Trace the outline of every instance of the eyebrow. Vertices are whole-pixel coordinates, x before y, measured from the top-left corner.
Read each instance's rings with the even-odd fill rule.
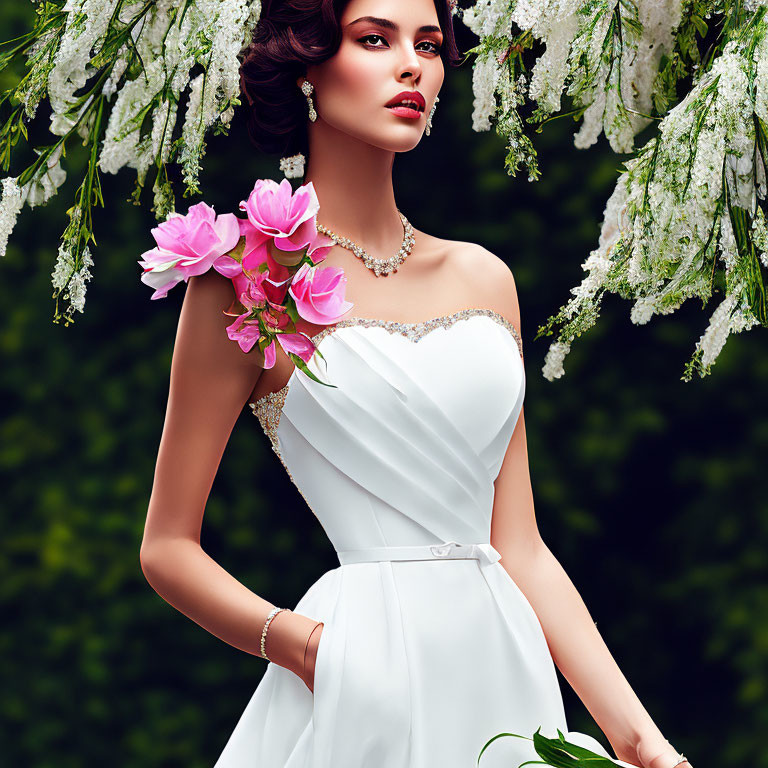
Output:
[[[349,23],[347,26],[351,26],[361,22],[367,22],[375,24],[381,27],[395,31],[399,31],[399,26],[394,22],[388,19],[371,16],[363,16]],[[424,25],[418,28],[417,32],[421,33],[434,32],[442,32],[439,26],[431,25]]]

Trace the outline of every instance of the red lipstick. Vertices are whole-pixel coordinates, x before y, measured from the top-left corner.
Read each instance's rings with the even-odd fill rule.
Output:
[[[392,98],[385,106],[398,116],[413,118],[418,118],[425,109],[425,100],[421,93],[417,91],[402,91]]]

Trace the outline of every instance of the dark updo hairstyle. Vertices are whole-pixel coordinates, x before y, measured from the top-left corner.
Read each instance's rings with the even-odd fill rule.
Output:
[[[251,142],[261,151],[282,156],[289,156],[301,152],[308,156],[308,109],[306,96],[302,93],[296,82],[299,77],[306,74],[306,65],[323,63],[337,52],[342,38],[340,19],[349,0],[263,0],[259,21],[240,67],[241,90],[248,111],[247,128]],[[443,39],[440,55],[445,65],[456,66],[461,62],[461,55],[456,45],[449,0],[434,0]]]

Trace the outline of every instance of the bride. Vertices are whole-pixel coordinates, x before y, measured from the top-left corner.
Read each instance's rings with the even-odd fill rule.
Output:
[[[538,728],[549,737],[562,730],[569,740],[609,756],[597,740],[567,729],[555,663],[592,715],[622,762],[648,768],[692,768],[656,727],[615,662],[574,585],[538,533],[529,474],[523,404],[525,386],[518,301],[513,274],[504,262],[479,244],[441,239],[413,227],[397,206],[391,177],[394,157],[415,147],[430,127],[447,65],[458,64],[450,0],[264,0],[261,18],[241,71],[251,138],[258,149],[306,160],[305,183],[312,181],[320,204],[317,227],[336,240],[325,262],[343,268],[355,314],[330,327],[299,321],[298,328],[323,348],[325,387],[295,367],[279,346],[275,365],[266,370],[227,337],[224,311],[233,300],[231,281],[215,271],[189,279],[175,341],[168,403],[141,551],[141,566],[151,586],[170,604],[226,643],[268,661],[265,673],[216,764],[216,768],[435,768],[470,768],[490,738],[505,731],[529,738],[498,738],[481,757],[481,766],[511,768],[536,757],[530,738]],[[293,609],[277,606],[246,588],[200,548],[200,532],[207,498],[233,426],[246,404],[253,409],[287,471],[329,536],[341,563],[312,584]],[[440,194],[426,179],[418,179],[425,195]]]

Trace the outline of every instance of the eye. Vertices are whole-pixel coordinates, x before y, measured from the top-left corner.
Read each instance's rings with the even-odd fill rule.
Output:
[[[426,44],[432,46],[431,51],[431,52],[435,53],[439,53],[441,49],[441,44],[439,44],[433,41],[424,41]]]
[[[377,38],[381,40],[385,40],[382,36],[378,34],[372,33],[359,38],[358,42],[362,42],[373,38]],[[371,45],[371,47],[377,48],[383,46]]]

